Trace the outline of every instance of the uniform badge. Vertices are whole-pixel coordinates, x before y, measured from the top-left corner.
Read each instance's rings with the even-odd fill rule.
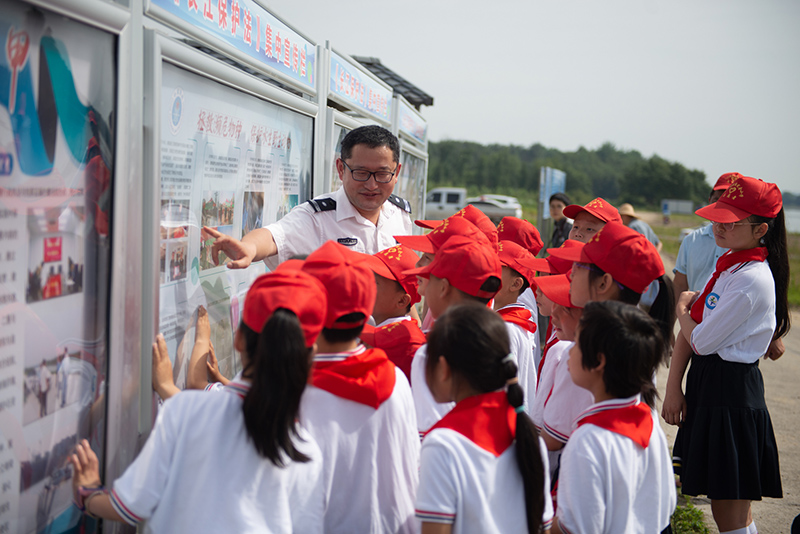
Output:
[[[719,296],[718,294],[711,292],[706,298],[706,302],[705,300],[706,307],[712,310],[716,308],[717,304],[718,304]]]
[[[358,239],[354,237],[345,237],[343,238],[338,238],[337,241],[339,244],[350,247],[354,246],[358,243]]]

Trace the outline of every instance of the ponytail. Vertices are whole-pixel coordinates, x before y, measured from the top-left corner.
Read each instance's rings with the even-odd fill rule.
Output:
[[[529,534],[537,534],[540,530],[544,507],[544,468],[541,456],[538,433],[531,419],[524,410],[524,392],[517,379],[517,366],[510,357],[502,360],[503,372],[507,379],[507,386],[506,391],[509,404],[516,409],[516,458],[522,476],[528,529]]]
[[[675,295],[673,282],[669,277],[663,275],[656,279],[658,283],[658,293],[648,313],[658,326],[664,340],[668,342],[673,339],[673,326],[676,320],[675,309]]]
[[[776,306],[776,330],[773,339],[777,339],[787,334],[791,326],[791,322],[788,303],[789,265],[786,226],[784,211],[782,207],[777,216],[773,219],[753,215],[749,218],[755,222],[768,224],[769,229],[762,239],[764,245],[768,251],[767,261],[773,276],[775,286]]]
[[[247,362],[242,375],[251,380],[251,387],[244,399],[242,408],[246,432],[260,455],[268,459],[278,467],[284,467],[288,459],[297,462],[307,462],[310,458],[296,448],[294,439],[298,437],[297,418],[301,396],[307,382],[311,366],[310,349],[305,346],[305,339],[299,321],[295,314],[285,309],[278,309],[269,319],[260,333],[255,332],[243,323],[238,327],[244,331],[246,340]]]
[[[508,402],[516,411],[516,456],[523,482],[528,530],[529,534],[538,534],[541,524],[544,507],[544,468],[540,453],[538,433],[523,406],[524,397],[522,389],[517,380],[517,365],[508,356],[510,344],[507,325],[498,314],[475,302],[451,307],[438,319],[428,338],[426,373],[431,376],[437,364],[438,356],[443,356],[452,370],[454,379],[466,381],[471,388],[482,393],[497,391],[506,386]]]

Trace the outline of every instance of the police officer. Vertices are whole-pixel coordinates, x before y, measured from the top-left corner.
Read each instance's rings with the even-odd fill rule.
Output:
[[[335,163],[343,186],[335,192],[318,197],[296,207],[282,219],[264,228],[255,229],[244,236],[241,241],[207,227],[203,230],[216,239],[212,247],[212,256],[216,263],[220,250],[233,260],[227,264],[229,268],[245,268],[253,262],[264,259],[270,268],[295,255],[309,254],[328,240],[334,240],[356,251],[371,254],[397,244],[392,236],[411,234],[410,203],[392,194],[401,166],[399,159],[399,141],[391,132],[379,126],[370,125],[358,128],[350,132],[342,141],[340,158]]]

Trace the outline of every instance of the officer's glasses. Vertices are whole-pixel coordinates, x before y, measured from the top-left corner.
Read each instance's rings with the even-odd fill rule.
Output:
[[[363,170],[353,170],[343,159],[342,162],[350,171],[353,179],[358,182],[367,182],[371,176],[374,176],[376,182],[384,184],[391,182],[396,173],[396,170],[391,172],[387,171],[378,171],[374,172]]]

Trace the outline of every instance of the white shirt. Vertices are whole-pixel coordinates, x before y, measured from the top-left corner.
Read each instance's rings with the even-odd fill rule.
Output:
[[[334,192],[313,199],[330,198],[336,201],[336,208],[328,211],[316,211],[312,205],[307,202],[298,205],[280,220],[267,226],[271,233],[278,249],[277,255],[267,258],[266,265],[273,270],[278,264],[295,255],[309,254],[329,240],[335,240],[358,252],[374,254],[396,244],[395,235],[411,235],[413,226],[409,214],[387,200],[382,207],[377,225],[364,218],[349,201],[343,188]]]
[[[526,330],[518,325],[508,322],[506,322],[507,329],[509,334],[510,350],[514,356],[515,362],[518,368],[518,377],[519,383],[523,390],[526,412],[531,415],[532,406],[536,391],[537,378],[536,371],[536,366],[534,360],[534,353],[537,345],[535,341],[537,335]]]
[[[554,382],[552,392],[545,402],[543,414],[543,430],[559,441],[566,443],[576,427],[576,418],[587,408],[594,403],[594,397],[589,391],[574,384],[568,369],[569,351],[574,342],[568,342],[555,370]]]
[[[480,447],[458,432],[448,428],[437,428],[426,435],[422,446],[419,489],[417,499],[417,514],[421,521],[452,524],[452,534],[528,532],[523,483],[516,457],[516,441],[498,457]],[[539,447],[544,467],[544,490],[545,504],[542,524],[549,529],[554,514],[550,492],[550,481],[545,442],[539,437]]]
[[[676,503],[676,496],[671,459],[665,436],[657,419],[653,415],[653,428],[648,446],[643,448],[629,438],[591,424],[583,424],[572,435],[563,452],[559,479],[557,516],[563,532],[579,534],[623,534],[660,533],[668,525]],[[637,402],[637,396],[627,399],[612,399],[589,407],[593,411],[600,407],[616,407]]]
[[[418,533],[419,527],[414,514],[414,503],[418,481],[419,443],[410,388],[404,373],[396,368],[396,382],[391,396],[376,409],[360,403],[339,397],[327,391],[309,385],[302,396],[300,420],[321,447],[324,460],[324,484],[330,499],[324,520],[326,533]]]
[[[691,345],[696,354],[703,355],[718,353],[723,360],[741,363],[753,363],[765,354],[774,334],[776,326],[775,307],[775,288],[771,272],[767,262],[754,261],[736,265],[721,273],[712,290],[707,297],[703,309],[703,320],[693,331],[691,337]]]
[[[538,306],[535,299],[535,295],[529,286],[520,296],[519,295],[517,302],[523,305],[532,312],[532,321],[537,324],[537,330],[535,335],[536,343],[534,350],[534,362],[537,369],[538,369],[542,351],[539,343],[540,337],[540,333],[538,320],[539,316],[538,310]]]
[[[39,365],[38,369],[39,392],[45,393],[49,391],[50,383],[50,379],[52,378],[52,374],[48,367]]]
[[[435,401],[431,392],[427,385],[426,376],[427,354],[427,342],[418,349],[412,361],[411,374],[411,382],[415,385],[412,391],[417,423],[420,437],[455,406],[455,402],[439,403]]]
[[[288,461],[282,469],[259,455],[246,434],[242,410],[242,387],[235,382],[218,395],[207,395],[199,391],[185,391],[165,402],[150,436],[138,456],[121,477],[114,482],[111,501],[116,511],[131,525],[148,518],[145,532],[159,533],[234,532],[241,533],[322,532],[325,503],[321,453],[315,442],[302,427],[297,427],[299,435],[292,438],[297,448],[312,459],[305,463]]]
[[[552,346],[548,352],[539,377],[538,387],[531,406],[531,418],[538,429],[541,430],[544,423],[544,410],[545,404],[553,388],[555,379],[555,372],[560,362],[571,346],[571,342],[567,341],[559,341]]]

